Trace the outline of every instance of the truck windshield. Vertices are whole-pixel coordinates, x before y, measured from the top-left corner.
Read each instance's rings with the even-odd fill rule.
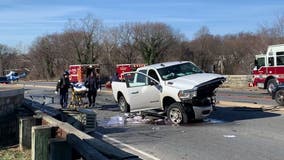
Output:
[[[193,64],[191,63],[182,63],[184,64],[180,64],[171,66],[158,69],[158,72],[163,80],[169,80],[184,76],[199,73],[203,73],[203,71],[199,68]]]

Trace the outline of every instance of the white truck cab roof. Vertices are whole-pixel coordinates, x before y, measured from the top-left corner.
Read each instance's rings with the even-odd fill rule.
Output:
[[[158,69],[166,67],[175,65],[179,64],[188,63],[193,63],[189,61],[173,61],[171,62],[167,62],[155,64],[142,67],[141,67],[136,70],[144,70],[149,68],[153,68]]]
[[[268,46],[267,53],[267,55],[276,55],[276,52],[283,52],[284,50],[284,44],[279,44],[275,45],[272,45]]]

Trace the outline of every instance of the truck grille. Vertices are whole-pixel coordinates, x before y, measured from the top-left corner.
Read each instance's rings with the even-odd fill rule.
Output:
[[[210,99],[206,97],[207,98],[204,98],[194,97],[191,102],[193,106],[209,106],[211,103]]]

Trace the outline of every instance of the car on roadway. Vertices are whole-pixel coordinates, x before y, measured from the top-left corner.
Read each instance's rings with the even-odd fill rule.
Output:
[[[279,105],[284,106],[284,84],[279,84],[281,85],[277,85],[275,89],[273,89],[272,94],[272,99],[274,99]]]
[[[193,63],[189,61],[176,61],[172,62],[160,63],[138,68],[136,72],[130,72],[124,73],[125,81],[116,81],[112,82],[112,90],[114,98],[118,102],[121,112],[134,112],[148,110],[157,109],[167,114],[168,119],[175,124],[187,123],[190,120],[203,119],[209,116],[212,111],[213,99],[215,91],[226,79],[223,75],[202,72],[202,70]]]

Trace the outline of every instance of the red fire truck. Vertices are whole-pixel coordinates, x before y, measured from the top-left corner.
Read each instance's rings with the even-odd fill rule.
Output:
[[[145,64],[117,64],[116,67],[116,75],[113,75],[118,77],[114,78],[113,76],[113,79],[116,79],[123,80],[124,78],[122,74],[122,73],[126,72],[135,71],[137,70],[137,68],[145,66]],[[111,82],[107,82],[106,84],[106,88],[111,88]]]
[[[84,82],[87,75],[89,71],[94,70],[98,70],[100,69],[100,65],[98,64],[80,64],[78,65],[70,65],[69,68],[69,74],[70,72],[69,78],[71,83]]]
[[[284,44],[277,44],[279,45],[274,45],[268,46],[268,48],[266,54],[264,54],[256,55],[255,64],[255,66],[252,72],[253,74],[253,86],[256,86],[260,88],[267,89],[268,93],[271,93],[274,88],[279,84],[284,82]]]
[[[125,72],[136,71],[137,68],[145,66],[145,64],[120,64],[116,65],[116,73],[118,74],[118,78],[121,79],[125,78],[123,77],[122,74],[123,73]]]

